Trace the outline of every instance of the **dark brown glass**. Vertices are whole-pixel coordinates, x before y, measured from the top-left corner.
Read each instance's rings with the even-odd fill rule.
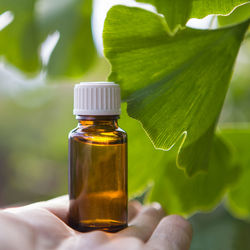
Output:
[[[111,232],[119,231],[127,226],[127,136],[125,131],[118,127],[117,120],[120,116],[80,116],[78,127],[69,133],[69,194],[70,198],[69,221],[70,225],[77,230],[83,232],[95,230],[101,230]]]

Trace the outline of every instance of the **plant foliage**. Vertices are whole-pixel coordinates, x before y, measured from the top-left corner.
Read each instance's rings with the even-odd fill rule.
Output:
[[[238,165],[242,166],[242,169],[239,180],[236,186],[232,186],[231,191],[230,189],[229,195],[228,204],[231,211],[237,216],[241,218],[248,219],[250,218],[250,194],[249,190],[250,168],[250,156],[249,152],[250,146],[250,127],[239,127],[237,128],[228,128],[223,130],[223,135],[232,145],[235,149],[236,160]]]
[[[0,55],[4,55],[8,62],[22,70],[29,73],[36,73],[42,69],[42,65],[40,53],[40,47],[47,37],[58,30],[60,37],[58,42],[50,57],[48,64],[44,68],[48,73],[48,77],[80,77],[92,64],[96,54],[91,31],[91,22],[92,0],[74,0],[70,1],[64,0],[56,0],[52,1],[48,0],[22,0],[21,3],[17,0],[0,0],[0,13],[10,11],[14,17],[14,21],[0,32]]]
[[[103,36],[104,40],[105,54],[112,66],[112,71],[109,80],[119,83],[123,90],[123,96],[128,104],[128,115],[140,121],[157,149],[169,150],[179,137],[183,136],[183,141],[177,161],[178,165],[185,170],[190,177],[201,170],[207,170],[214,130],[217,120],[223,104],[235,59],[246,30],[250,21],[231,27],[215,30],[198,30],[187,28],[178,32],[175,36],[171,36],[167,30],[166,24],[163,18],[151,12],[142,9],[122,6],[115,6],[110,10],[106,19]]]
[[[185,215],[200,210],[206,211],[214,207],[223,196],[230,186],[236,183],[239,178],[241,171],[240,167],[234,162],[231,147],[221,139],[221,135],[217,135],[213,141],[212,146],[211,160],[206,173],[199,174],[192,177],[187,177],[185,173],[176,167],[175,157],[177,153],[178,145],[175,145],[171,150],[166,152],[161,150],[153,150],[152,144],[147,136],[141,128],[140,123],[134,119],[130,118],[125,112],[125,106],[124,104],[120,125],[126,129],[129,135],[129,146],[128,150],[129,168],[129,194],[133,195],[148,187],[150,191],[146,201],[157,201],[161,203],[168,213],[176,213]]]
[[[129,132],[129,189],[130,197],[149,188],[147,201],[160,201],[169,213],[189,214],[201,210],[211,210],[228,191],[228,207],[233,214],[242,218],[250,218],[249,165],[249,128],[223,128],[217,131],[217,125],[239,49],[249,27],[249,1],[239,0],[216,0],[212,1],[198,0],[136,0],[154,5],[158,13],[149,12],[143,9],[123,6],[114,6],[107,14],[103,34],[105,54],[112,67],[109,79],[120,84],[123,96],[123,100],[127,102],[127,115],[124,109],[121,125]],[[30,74],[45,71],[49,78],[65,78],[74,77],[81,78],[94,62],[96,55],[91,30],[92,0],[0,0],[0,14],[10,10],[15,19],[0,31],[0,55],[9,63]],[[192,29],[185,26],[189,18],[201,18],[211,14],[218,14],[218,24],[223,28],[202,30]],[[42,61],[40,50],[43,43],[53,32],[58,32],[59,39],[47,62]],[[62,145],[62,137],[53,139],[51,146],[58,148]],[[19,134],[19,143],[23,144],[23,133]],[[14,144],[9,140],[1,140],[4,142]],[[52,134],[50,125],[47,129]],[[33,162],[28,166],[33,168]],[[43,146],[47,149],[47,142]],[[65,156],[63,149],[61,155]]]
[[[158,12],[164,15],[171,30],[175,30],[179,27],[183,27],[187,22],[190,18],[202,18],[210,14],[216,14],[225,15],[230,13],[235,7],[240,5],[246,2],[245,0],[216,0],[212,1],[202,0],[136,0],[139,2],[149,3],[155,6]]]

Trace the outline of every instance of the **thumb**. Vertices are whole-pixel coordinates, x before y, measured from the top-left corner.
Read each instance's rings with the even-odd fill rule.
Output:
[[[148,241],[145,248],[149,249],[170,250],[188,250],[190,247],[191,242],[192,238],[192,228],[189,222],[180,216],[176,215],[171,215],[163,218],[158,225],[152,235]]]

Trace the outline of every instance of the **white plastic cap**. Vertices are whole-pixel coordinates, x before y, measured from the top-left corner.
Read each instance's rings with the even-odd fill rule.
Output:
[[[112,82],[84,82],[75,85],[74,92],[74,107],[73,114],[78,116],[85,115],[119,115],[121,110],[120,109],[120,104],[121,100],[120,93],[120,86]]]

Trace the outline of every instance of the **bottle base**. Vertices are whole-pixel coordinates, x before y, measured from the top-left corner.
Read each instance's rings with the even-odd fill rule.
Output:
[[[79,224],[77,225],[73,224],[69,225],[74,229],[80,232],[89,232],[93,231],[98,230],[106,232],[114,233],[120,231],[124,229],[128,226],[127,224],[113,225],[89,225]]]

